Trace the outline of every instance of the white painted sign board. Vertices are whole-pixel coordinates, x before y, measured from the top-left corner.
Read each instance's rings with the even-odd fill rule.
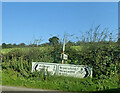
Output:
[[[55,75],[54,74],[58,75],[69,76],[81,78],[88,77],[92,77],[92,68],[91,68],[88,66],[82,65],[78,65],[64,64],[51,63],[41,62],[32,62],[32,72],[35,71],[40,71],[44,69],[46,69],[44,70],[50,72],[51,75]]]
[[[45,69],[45,71],[49,71],[52,75],[54,75],[56,71],[56,64],[52,63],[48,63],[46,64],[43,62],[32,62],[32,72],[35,71],[39,71]]]
[[[68,59],[68,55],[64,54],[61,54],[61,59],[67,60]]]

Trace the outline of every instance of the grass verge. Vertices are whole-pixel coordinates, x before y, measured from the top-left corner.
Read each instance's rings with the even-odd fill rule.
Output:
[[[3,70],[2,75],[2,83],[3,85],[12,86],[17,86],[31,88],[43,89],[47,89],[63,91],[81,92],[84,91],[94,92],[99,91],[99,92],[103,91],[107,91],[112,90],[110,91],[115,91],[115,89],[118,89],[117,91],[119,91],[119,88],[120,88],[118,76],[116,76],[109,78],[104,79],[88,78],[82,78],[84,79],[78,78],[69,77],[59,76],[50,76],[44,80],[43,80],[39,77],[32,77],[26,78],[22,76],[17,72],[11,69],[7,70]]]

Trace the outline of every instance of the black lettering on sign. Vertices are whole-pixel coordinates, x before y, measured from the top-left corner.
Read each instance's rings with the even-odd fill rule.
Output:
[[[87,68],[85,68],[86,73],[85,76],[86,77],[88,77],[89,73]]]
[[[38,66],[38,63],[35,67],[35,71]]]

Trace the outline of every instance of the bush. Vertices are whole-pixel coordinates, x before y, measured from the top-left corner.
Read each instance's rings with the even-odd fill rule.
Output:
[[[119,45],[115,44],[113,45],[109,44],[105,45],[99,44],[94,44],[90,45],[88,47],[84,46],[83,46],[82,50],[78,52],[74,49],[71,49],[69,48],[66,50],[69,56],[69,58],[68,63],[72,64],[87,65],[93,68],[93,75],[94,77],[103,78],[110,77],[118,73],[119,73],[120,67],[119,61],[120,59],[120,52]]]
[[[75,48],[68,46],[66,46],[66,50],[65,52],[68,56],[68,61],[66,61],[70,64],[83,65],[87,65],[93,68],[93,77],[102,78],[111,77],[118,73],[120,73],[120,62],[119,64],[120,56],[120,50],[119,45],[115,44],[105,44],[98,42],[100,43],[90,43],[92,44],[87,43],[81,47],[83,48],[79,50],[76,50]],[[4,54],[2,59],[3,63],[3,68],[6,69],[7,67],[8,66],[20,72],[22,71],[22,74],[28,77],[27,74],[31,69],[31,65],[33,61],[36,62],[52,62],[61,63],[60,55],[62,50],[60,47],[60,45],[55,45],[57,46],[43,47],[37,48],[23,49],[19,49],[13,50],[6,54]],[[20,66],[24,65],[23,66],[23,67]],[[23,70],[24,68],[25,70],[25,71]]]

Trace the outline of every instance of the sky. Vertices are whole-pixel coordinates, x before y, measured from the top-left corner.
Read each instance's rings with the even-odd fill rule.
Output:
[[[36,39],[42,39],[41,43],[50,42],[47,40],[53,36],[58,36],[59,38],[63,38],[64,34],[69,34],[69,35],[73,34],[78,37],[80,37],[83,32],[85,36],[85,31],[89,30],[91,27],[95,27],[101,24],[100,28],[101,30],[105,28],[109,28],[109,32],[110,31],[114,33],[117,32],[118,24],[118,3],[116,2],[102,2],[104,3],[96,2],[58,2],[59,3],[51,2],[5,2],[3,3],[2,4],[2,42],[9,44],[7,43],[15,44],[24,43],[28,44]],[[72,42],[77,40],[73,37],[71,37]]]

